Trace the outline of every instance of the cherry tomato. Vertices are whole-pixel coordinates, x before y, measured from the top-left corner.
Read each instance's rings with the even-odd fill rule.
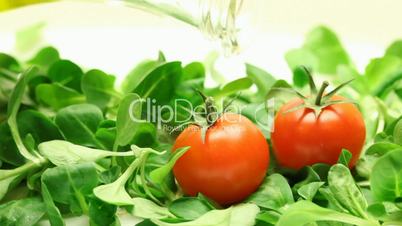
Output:
[[[201,193],[212,199],[222,205],[227,205],[241,201],[255,191],[259,186],[265,177],[269,162],[269,148],[265,139],[261,131],[249,120],[241,115],[230,113],[225,113],[207,130],[204,143],[201,134],[201,127],[194,125],[188,127],[177,137],[173,150],[182,147],[189,146],[191,147],[176,163],[173,170],[175,176],[180,186],[185,194],[193,196]]]
[[[303,103],[303,99],[295,99],[281,107],[275,118],[274,125],[274,129],[271,135],[273,150],[280,165],[288,168],[299,169],[305,166],[320,163],[335,164],[343,148],[349,150],[352,154],[352,158],[350,162],[350,167],[353,167],[358,159],[365,141],[366,130],[362,115],[354,104],[350,103],[345,103],[333,104],[323,108],[317,118],[314,111],[308,108],[302,108],[298,110],[287,112],[289,110]],[[330,100],[345,100],[340,96],[333,96]]]

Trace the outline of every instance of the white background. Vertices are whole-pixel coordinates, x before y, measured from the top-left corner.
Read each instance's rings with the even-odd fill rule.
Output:
[[[145,58],[155,58],[159,49],[167,55],[168,60],[182,60],[186,62],[204,59],[207,54],[213,50],[219,50],[219,43],[209,41],[195,28],[169,18],[165,18],[116,4],[106,4],[95,1],[66,1],[62,2],[30,6],[0,14],[0,51],[12,53],[16,51],[13,47],[15,31],[35,23],[42,22],[46,23],[42,46],[50,44],[58,48],[64,58],[71,59],[86,68],[100,68],[121,78],[139,61]],[[304,35],[313,27],[322,24],[327,25],[337,33],[358,67],[362,70],[370,58],[381,56],[386,46],[395,40],[402,37],[402,12],[402,0],[305,0],[301,1],[291,0],[245,0],[243,13],[241,39],[244,48],[240,55],[228,58],[220,58],[217,67],[229,78],[244,76],[243,62],[249,62],[265,69],[277,77],[290,78],[290,72],[283,57],[285,52],[302,44]],[[22,57],[30,57],[32,53],[24,51],[16,53]]]

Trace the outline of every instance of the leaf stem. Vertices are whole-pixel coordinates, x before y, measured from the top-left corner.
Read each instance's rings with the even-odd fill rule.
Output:
[[[369,189],[370,185],[370,181],[367,180],[358,182],[355,183],[361,187],[368,187]]]
[[[78,201],[79,205],[81,208],[83,212],[83,213],[87,215],[89,210],[88,204],[86,202],[85,198],[81,192],[77,189],[74,183],[71,183],[72,188],[76,199]],[[67,175],[69,181],[72,182],[73,180],[69,171],[68,170],[66,171]]]
[[[119,147],[118,143],[115,141],[113,145],[113,149],[112,150],[113,152],[117,152],[118,151],[118,147]],[[112,156],[111,162],[112,160],[112,166],[113,166],[117,165],[116,156]]]
[[[112,155],[117,157],[121,157],[132,156],[134,155],[132,151],[129,151],[121,152],[114,151],[110,153]]]
[[[315,101],[315,105],[317,106],[321,106],[321,101],[325,90],[329,85],[330,84],[326,81],[324,81],[320,89],[317,94]]]
[[[39,165],[38,164],[31,161],[30,161],[25,164],[14,169],[8,170],[3,170],[5,171],[1,174],[0,175],[0,181],[6,179],[10,177],[16,176],[24,173],[30,171],[35,168],[39,167]],[[4,171],[2,170],[0,170],[0,171]],[[44,163],[43,161],[42,163]]]
[[[23,143],[23,142],[19,133],[17,124],[16,119],[17,118],[13,115],[11,115],[8,120],[9,127],[11,132],[11,134],[20,153],[23,157],[35,163],[35,164],[39,164],[40,162],[40,160],[34,155],[30,153]]]
[[[12,93],[8,105],[7,114],[8,118],[7,122],[10,128],[11,134],[14,140],[21,155],[25,158],[39,165],[45,160],[38,154],[33,151],[35,153],[33,154],[25,147],[18,129],[17,116],[19,109],[20,109],[21,101],[26,90],[27,85],[30,79],[37,74],[38,69],[35,67],[31,67],[21,73]]]
[[[149,154],[149,152],[145,153],[144,153],[143,157],[143,161],[141,161],[140,166],[139,173],[140,171],[140,179],[144,190],[146,195],[150,197],[152,200],[160,205],[162,205],[162,203],[153,195],[148,186],[147,183],[145,176],[145,170],[146,160]]]
[[[161,186],[162,191],[166,194],[167,198],[169,203],[174,201],[176,198],[176,197],[175,193],[171,191],[171,190],[167,185],[166,183],[163,183]]]
[[[140,157],[139,157],[133,161],[123,174],[115,181],[119,181],[119,183],[124,184],[125,184],[133,173],[141,163],[142,159],[141,155]]]

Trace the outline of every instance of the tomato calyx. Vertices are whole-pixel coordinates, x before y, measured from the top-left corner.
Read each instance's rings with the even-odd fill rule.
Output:
[[[305,108],[313,110],[317,118],[319,116],[323,109],[331,105],[337,104],[348,103],[353,103],[353,101],[347,99],[337,100],[330,99],[342,88],[350,83],[355,79],[352,79],[341,84],[334,89],[328,93],[324,93],[326,89],[330,84],[326,81],[323,82],[319,90],[317,90],[314,80],[309,70],[305,66],[301,66],[308,76],[309,80],[309,84],[311,95],[307,97],[303,95],[296,91],[293,92],[298,95],[303,101],[303,103],[284,112],[285,114],[299,110]]]
[[[206,133],[209,128],[213,126],[223,113],[226,112],[227,108],[231,105],[236,98],[234,98],[226,104],[223,108],[221,112],[218,112],[213,97],[209,96],[207,96],[202,92],[200,90],[196,90],[197,92],[202,98],[204,102],[205,106],[205,119],[201,118],[194,117],[194,118],[196,122],[191,124],[195,124],[201,128],[201,134],[202,142],[205,143]]]
[[[196,92],[200,95],[203,100],[205,107],[205,114],[202,116],[188,109],[184,108],[181,108],[184,110],[188,112],[191,116],[193,120],[193,121],[188,122],[178,126],[172,130],[171,131],[170,133],[174,132],[174,131],[187,125],[195,125],[201,128],[201,134],[202,142],[205,143],[205,139],[207,130],[211,127],[215,125],[216,121],[225,113],[227,109],[240,94],[239,93],[236,97],[232,99],[226,104],[223,107],[222,111],[218,112],[218,110],[215,104],[214,98],[210,96],[205,95],[204,93],[199,90],[195,89]]]
[[[204,102],[205,106],[205,119],[198,117],[194,117],[195,121],[193,124],[198,125],[201,129],[201,138],[203,143],[205,143],[206,135],[207,130],[215,124],[220,115],[218,115],[217,109],[215,105],[215,101],[214,101],[213,97],[207,96],[199,90],[196,90],[197,92],[202,98]]]
[[[218,117],[217,108],[216,110],[215,103],[213,97],[207,96],[203,93],[201,91],[197,90],[197,91],[202,98],[204,102],[205,106],[206,115],[205,117],[208,127],[212,126],[216,121]]]

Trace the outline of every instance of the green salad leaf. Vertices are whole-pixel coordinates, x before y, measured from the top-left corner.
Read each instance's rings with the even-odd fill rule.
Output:
[[[339,164],[332,166],[329,172],[328,177],[329,188],[332,194],[337,201],[346,209],[352,214],[364,218],[368,218],[368,217],[365,211],[368,205],[367,202],[359,188],[355,183],[353,178],[349,170],[346,166]]]
[[[402,196],[402,149],[398,149],[390,152],[379,158],[375,164],[374,164],[370,179],[371,188],[373,193],[375,197],[378,201],[389,201],[393,202],[396,199]]]
[[[35,89],[37,100],[42,103],[51,107],[56,110],[66,107],[73,104],[80,104],[85,102],[85,97],[77,91],[73,89],[64,86],[58,83],[52,84],[39,84]]]
[[[304,65],[325,74],[332,74],[336,72],[339,65],[352,65],[349,55],[347,54],[338,38],[334,32],[328,28],[323,26],[318,26],[320,27],[315,28],[307,34],[306,39],[303,45],[300,49],[296,49],[291,51],[287,53],[285,57],[291,69],[295,70],[294,69],[299,66]]]
[[[38,149],[40,154],[45,157],[56,166],[68,165],[89,162],[94,162],[103,158],[113,156],[134,156],[134,151],[120,152],[116,152],[108,151],[97,149],[89,148],[84,146],[76,145],[66,141],[60,140],[51,140],[53,141],[44,142],[38,145]]]
[[[157,59],[142,61],[121,80],[102,69],[90,69],[64,58],[56,48],[48,46],[40,50],[27,61],[0,52],[0,225],[33,226],[49,222],[53,226],[65,226],[67,217],[87,215],[87,226],[119,226],[125,223],[121,215],[129,215],[141,220],[140,226],[302,226],[381,226],[402,225],[402,44],[398,39],[386,49],[384,55],[371,59],[362,72],[357,67],[333,30],[320,25],[309,32],[301,46],[286,53],[285,58],[293,77],[289,82],[250,63],[245,64],[244,74],[231,81],[220,72],[215,63],[219,56],[214,52],[203,62],[168,61],[161,51]],[[182,129],[204,115],[203,99],[197,92],[205,93],[221,104],[216,111],[232,111],[236,110],[260,128],[271,149],[269,168],[263,181],[255,191],[241,202],[222,206],[204,194],[188,196],[175,178],[175,164],[191,150],[191,146],[178,148],[175,142]],[[345,149],[339,150],[338,163],[333,165],[318,163],[295,170],[285,168],[275,160],[275,145],[271,139],[271,130],[274,114],[283,104],[302,95],[297,91],[311,87],[314,93],[317,88],[310,79],[313,75],[319,80],[327,80],[336,87],[345,81],[354,79],[352,83],[340,90],[341,95],[353,101],[362,113],[366,126],[366,142],[356,166],[351,165],[352,153]],[[238,184],[234,184],[226,189],[236,189]]]
[[[354,225],[361,226],[379,226],[374,222],[368,221],[354,216],[343,213],[338,212],[330,209],[321,207],[313,203],[306,201],[300,201],[295,203],[288,208],[280,218],[276,225],[281,226],[296,226],[303,225],[320,221],[330,221],[341,222]]]
[[[260,187],[259,190],[250,196],[247,201],[254,203],[261,207],[274,210],[279,210],[287,205],[294,203],[294,199],[293,196],[292,191],[286,179],[282,175],[278,174],[269,175]]]
[[[62,85],[73,89],[80,92],[81,90],[81,77],[83,76],[83,72],[80,67],[71,61],[67,60],[60,60],[55,62],[49,67],[48,76],[53,82],[56,82]]]
[[[136,94],[127,94],[120,103],[118,110],[116,122],[116,137],[114,146],[114,150],[116,150],[118,146],[124,146],[130,143],[130,142],[134,137],[139,127],[138,125],[142,122],[141,115],[142,104],[143,100]]]
[[[3,225],[28,226],[36,225],[45,213],[46,212],[45,205],[41,199],[37,197],[32,197],[30,198],[24,199],[11,201],[7,203],[0,205],[0,224]]]
[[[179,223],[168,223],[161,220],[153,220],[151,221],[161,226],[193,226],[206,225],[210,226],[231,225],[239,225],[250,226],[254,225],[256,215],[259,211],[258,205],[250,204],[239,204],[241,205],[231,207],[227,209],[219,210],[212,210],[208,212],[196,219],[192,221],[185,222]]]
[[[82,90],[86,97],[88,103],[96,105],[101,109],[105,109],[105,108],[109,103],[112,98],[116,96],[119,97],[118,93],[114,89],[115,77],[107,74],[97,69],[93,69],[85,73],[82,78],[81,82],[81,86]]]
[[[92,189],[96,187],[98,183],[98,178],[94,163],[82,163],[84,164],[68,165],[55,167],[47,169],[42,175],[42,183],[45,184],[50,195],[54,202],[68,205],[72,213],[88,213],[88,202],[87,197],[92,193]]]
[[[49,66],[53,64],[55,62],[59,60],[60,60],[60,55],[58,51],[58,50],[53,47],[46,47],[42,49],[41,49],[33,58],[28,61],[28,63],[34,65],[41,66],[46,70],[48,70]]]
[[[210,206],[206,203],[198,198],[192,197],[184,197],[173,201],[169,206],[169,211],[176,216],[185,220],[194,220],[199,217],[211,210],[212,210]]]
[[[150,173],[150,177],[153,182],[159,184],[163,183],[163,182],[166,178],[173,168],[174,165],[178,159],[186,153],[190,148],[191,147],[185,147],[175,150],[175,153],[173,153],[171,158],[168,162],[168,163],[161,167],[154,170]]]
[[[97,140],[95,135],[97,128],[98,124],[104,119],[102,112],[99,108],[94,105],[88,104],[80,104],[78,105],[71,105],[62,109],[57,112],[55,119],[56,123],[60,129],[63,135],[66,140],[77,144],[90,146],[105,149],[104,145],[99,141]]]

